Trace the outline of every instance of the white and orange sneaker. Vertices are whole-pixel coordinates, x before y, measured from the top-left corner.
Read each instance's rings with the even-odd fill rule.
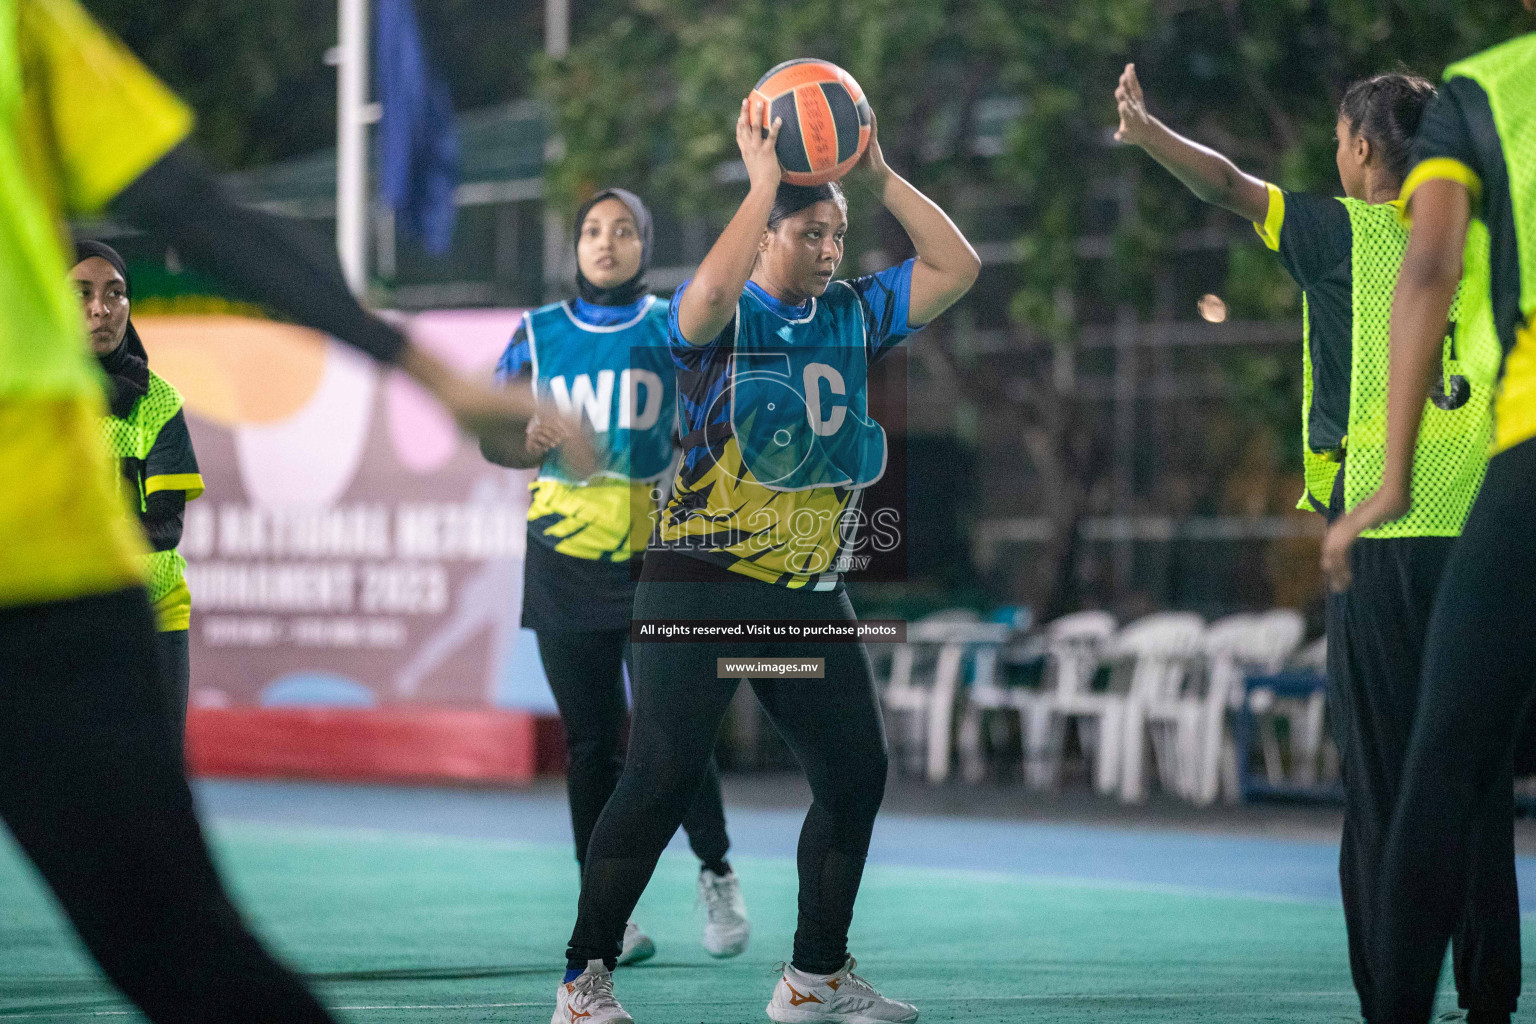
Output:
[[[634,1024],[633,1019],[613,997],[613,978],[602,960],[590,960],[585,971],[573,980],[560,985],[557,994],[557,1005],[550,1024]]]
[[[831,975],[808,975],[786,964],[766,1011],[770,1019],[781,1024],[909,1024],[918,1020],[918,1011],[913,1005],[886,998],[864,979],[853,972],[857,962],[851,956],[842,969]]]

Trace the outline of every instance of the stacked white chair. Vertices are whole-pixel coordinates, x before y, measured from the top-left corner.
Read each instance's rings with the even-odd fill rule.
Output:
[[[890,677],[882,695],[886,710],[904,715],[908,750],[922,749],[921,762],[923,773],[930,782],[941,783],[949,776],[955,711],[966,653],[972,653],[975,673],[990,676],[994,669],[997,649],[1006,639],[1011,628],[1005,624],[979,622],[976,613],[968,609],[952,609],[930,615],[908,625],[906,643],[897,646],[893,654]]]
[[[1337,777],[1338,750],[1326,739],[1326,690],[1315,694],[1308,701],[1305,727],[1299,734],[1300,745],[1297,751],[1298,781],[1309,785],[1318,783],[1321,777]],[[1291,664],[1296,668],[1309,668],[1326,676],[1327,646],[1326,637],[1322,637],[1297,653]]]
[[[1293,763],[1296,767],[1296,784],[1311,785],[1317,781],[1317,768],[1324,749],[1326,708],[1326,691],[1320,688],[1304,699],[1278,699],[1273,691],[1259,686],[1248,695],[1248,710],[1254,717],[1269,784],[1280,785],[1285,779],[1280,737],[1274,727],[1282,717],[1287,721]],[[1291,639],[1289,648],[1266,671],[1275,672],[1285,667],[1311,670],[1321,674],[1326,672],[1326,638],[1320,638],[1298,652],[1305,626],[1299,613],[1288,609],[1278,609],[1267,614],[1282,638]],[[1232,773],[1235,786],[1235,764]],[[1266,723],[1270,728],[1257,727]]]
[[[1151,614],[1126,626],[1114,639],[1108,651],[1109,658],[1130,663],[1130,678],[1124,702],[1120,789],[1123,802],[1140,802],[1147,796],[1145,746],[1149,733],[1161,780],[1166,787],[1185,796],[1192,787],[1194,734],[1198,729],[1200,704],[1193,671],[1205,632],[1204,620],[1194,613],[1168,612]]]
[[[1055,789],[1059,784],[1068,725],[1076,725],[1084,750],[1093,750],[1095,790],[1105,793],[1113,791],[1117,782],[1125,695],[1094,691],[1091,685],[1107,644],[1116,631],[1116,619],[1105,611],[1083,611],[1058,618],[1045,627],[1045,671],[1040,692],[1018,691],[1013,696],[1021,712],[1026,781],[1035,790]]]
[[[999,681],[1000,668],[1009,663],[1020,664],[1044,658],[1045,633],[1023,635],[1016,629],[1002,647],[978,650],[970,686],[965,693],[964,708],[957,732],[957,742],[963,780],[974,785],[986,776],[986,761],[982,743],[984,727],[988,722],[987,716],[1015,714],[1019,717],[1021,736],[1025,733],[1032,709],[1041,703],[1042,691],[1038,687],[1008,686]]]
[[[1203,646],[1206,660],[1206,685],[1199,725],[1193,740],[1198,746],[1190,796],[1195,803],[1208,806],[1218,798],[1224,784],[1230,800],[1238,798],[1237,771],[1229,721],[1229,711],[1240,710],[1247,696],[1243,678],[1249,674],[1267,674],[1279,671],[1299,645],[1305,628],[1301,614],[1289,609],[1278,609],[1267,613],[1233,615],[1217,621],[1208,628]]]

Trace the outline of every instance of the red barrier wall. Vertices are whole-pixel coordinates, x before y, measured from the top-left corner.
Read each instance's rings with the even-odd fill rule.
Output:
[[[395,709],[295,708],[193,708],[189,711],[187,741],[189,773],[196,775],[248,777],[292,777],[375,782],[471,782],[485,784],[527,784],[537,774],[563,763],[563,736],[530,712],[495,709],[447,709],[416,706]]]

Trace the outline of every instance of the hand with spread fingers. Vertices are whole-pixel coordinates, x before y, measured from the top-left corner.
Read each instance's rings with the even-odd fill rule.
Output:
[[[528,424],[525,447],[529,454],[541,456],[562,445],[570,436],[570,424],[558,419],[553,419],[537,414]]]
[[[563,458],[572,472],[583,477],[596,470],[596,457],[591,441],[575,418],[536,400],[532,395],[518,389],[499,388],[461,375],[417,344],[411,342],[404,351],[399,365],[447,409],[463,431],[493,445],[525,440],[535,420],[540,420],[551,438],[558,435]]]
[[[1145,141],[1157,122],[1148,110],[1134,64],[1128,62],[1119,80],[1115,93],[1120,123],[1114,137],[1118,141],[1140,146]]]
[[[858,169],[867,173],[872,184],[877,188],[891,172],[885,161],[878,137],[878,122],[876,116],[871,111],[870,134],[865,151],[856,165]]]
[[[736,139],[753,188],[775,189],[782,178],[782,168],[779,162],[776,146],[783,121],[781,117],[774,117],[771,124],[767,123],[769,108],[766,103],[749,97],[743,100],[736,127]]]

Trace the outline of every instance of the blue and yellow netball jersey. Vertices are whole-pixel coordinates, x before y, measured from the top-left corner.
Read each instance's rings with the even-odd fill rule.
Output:
[[[834,589],[856,537],[859,494],[884,475],[888,444],[882,427],[869,416],[866,385],[869,366],[919,328],[907,323],[913,260],[877,274],[833,283],[822,296],[797,307],[787,306],[750,281],[738,302],[736,316],[716,338],[701,346],[686,342],[677,324],[677,308],[687,283],[674,295],[669,316],[670,346],[676,367],[684,456],[652,547],[698,557],[745,576],[793,588]]]
[[[557,451],[545,459],[532,486],[529,538],[562,554],[584,559],[626,563],[642,551],[654,525],[657,486],[671,469],[676,421],[675,373],[666,343],[666,308],[655,296],[646,296],[634,304],[620,307],[598,306],[578,300],[547,305],[526,314],[496,369],[500,380],[527,376],[536,394],[568,412],[577,412],[593,432],[599,467],[592,476],[583,480],[572,475]]]

